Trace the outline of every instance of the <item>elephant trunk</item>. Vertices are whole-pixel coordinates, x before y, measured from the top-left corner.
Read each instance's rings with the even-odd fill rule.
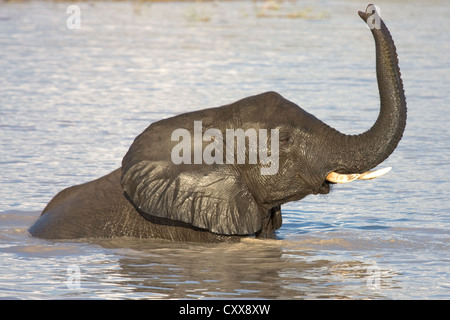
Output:
[[[371,29],[375,41],[376,51],[376,69],[380,99],[380,112],[375,124],[367,132],[357,135],[348,135],[342,134],[331,128],[326,129],[330,135],[330,145],[327,146],[333,154],[332,171],[340,173],[361,173],[371,169],[385,160],[394,150],[402,137],[405,128],[407,111],[406,102],[395,45],[388,29],[382,20],[377,16],[378,20],[372,25],[370,19],[375,17],[377,11],[372,11],[373,5],[369,5],[365,13],[358,12],[362,19],[367,22]]]

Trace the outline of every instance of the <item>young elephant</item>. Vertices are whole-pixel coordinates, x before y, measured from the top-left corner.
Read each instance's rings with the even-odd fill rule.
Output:
[[[358,13],[371,28],[376,47],[376,65],[381,107],[377,121],[368,132],[353,136],[340,133],[278,94],[270,92],[246,98],[229,105],[184,114],[153,123],[136,138],[123,160],[122,167],[97,180],[63,190],[52,199],[30,231],[33,236],[46,238],[118,237],[123,236],[167,239],[179,241],[232,241],[244,236],[271,237],[281,225],[281,204],[301,199],[310,194],[327,194],[331,183],[343,183],[358,179],[370,179],[385,173],[387,170],[367,172],[383,161],[394,151],[402,136],[406,123],[406,103],[395,46],[388,29],[374,10],[374,6],[369,5],[365,13]]]

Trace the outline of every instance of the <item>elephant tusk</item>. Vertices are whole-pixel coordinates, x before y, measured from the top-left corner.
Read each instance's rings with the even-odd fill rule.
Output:
[[[341,184],[351,182],[359,178],[360,176],[360,174],[341,174],[334,172],[332,172],[327,175],[326,180],[330,182],[335,183]]]
[[[381,176],[385,174],[390,171],[393,167],[388,167],[386,168],[373,171],[368,171],[361,174],[341,174],[334,172],[329,173],[326,178],[327,181],[340,184],[351,182],[358,179],[361,180],[370,180]]]
[[[393,167],[388,167],[386,168],[385,168],[373,171],[368,171],[364,173],[361,174],[358,179],[363,180],[368,180],[376,178],[381,176],[385,174],[391,170],[392,168]]]

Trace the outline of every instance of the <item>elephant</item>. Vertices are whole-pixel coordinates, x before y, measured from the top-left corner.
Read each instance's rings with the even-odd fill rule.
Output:
[[[32,236],[48,239],[110,238],[120,237],[151,238],[191,242],[225,242],[238,241],[244,237],[276,238],[275,231],[282,226],[281,205],[288,202],[301,200],[308,195],[327,194],[334,185],[353,181],[357,179],[368,180],[386,173],[390,168],[370,171],[390,156],[403,136],[406,124],[407,106],[395,46],[389,30],[378,15],[373,5],[369,5],[365,12],[357,12],[369,27],[375,42],[376,70],[380,100],[380,110],[376,121],[369,130],[357,135],[347,135],[336,130],[276,92],[268,92],[248,97],[227,105],[185,113],[151,123],[133,142],[123,159],[120,167],[107,175],[87,183],[70,187],[60,192],[48,203],[35,223],[28,229]],[[260,148],[257,157],[250,143],[255,133],[258,138],[254,141]],[[249,144],[248,149],[239,147],[238,133],[245,133],[242,141]],[[236,136],[225,143],[222,138],[233,130]],[[181,139],[183,134],[194,136],[194,141]],[[264,153],[274,157],[269,161],[262,161]]]

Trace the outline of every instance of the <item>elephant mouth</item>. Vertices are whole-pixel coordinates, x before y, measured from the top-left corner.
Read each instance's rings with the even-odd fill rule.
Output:
[[[326,179],[323,179],[323,177],[318,178],[313,181],[306,181],[305,177],[301,174],[297,174],[297,178],[301,180],[304,184],[305,185],[309,186],[308,190],[305,191],[303,196],[302,197],[302,198],[309,194],[317,195],[318,194],[328,194],[331,190],[331,186],[335,183],[333,183]]]
[[[328,194],[331,190],[331,185],[333,184],[328,181],[326,179],[322,184],[313,194],[317,195],[318,194]]]

